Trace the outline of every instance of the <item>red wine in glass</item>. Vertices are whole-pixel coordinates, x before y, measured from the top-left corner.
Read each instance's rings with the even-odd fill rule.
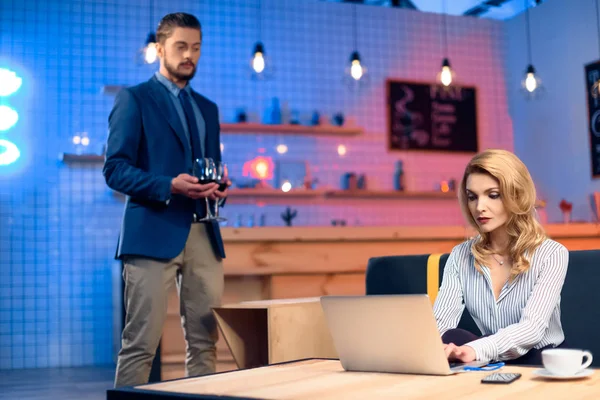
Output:
[[[216,164],[215,162],[216,174],[216,180],[219,185],[219,186],[218,190],[222,192],[226,190],[227,189],[228,173],[228,169],[226,164],[222,162],[217,162]]]

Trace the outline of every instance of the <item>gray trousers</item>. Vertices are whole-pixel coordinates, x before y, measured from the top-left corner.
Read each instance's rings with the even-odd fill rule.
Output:
[[[123,278],[125,282],[124,298],[126,311],[125,325],[122,334],[122,342],[118,357],[114,387],[131,386],[147,383],[151,367],[161,336],[167,310],[168,293],[176,282],[179,292],[181,320],[186,342],[186,376],[198,376],[215,372],[216,356],[216,343],[218,336],[216,322],[211,309],[220,305],[224,284],[224,273],[221,259],[215,256],[204,223],[193,223],[184,250],[175,258],[165,262],[139,257],[128,257],[124,259]]]

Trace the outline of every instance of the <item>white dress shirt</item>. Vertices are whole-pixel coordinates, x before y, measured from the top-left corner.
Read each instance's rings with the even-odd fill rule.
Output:
[[[569,257],[568,250],[562,245],[550,239],[546,239],[534,252],[529,269],[504,285],[497,301],[493,292],[490,271],[487,266],[481,266],[483,274],[475,268],[475,261],[470,249],[474,238],[454,247],[449,257],[444,270],[442,283],[434,305],[434,313],[440,334],[457,327],[465,306],[483,335],[490,335],[468,343],[475,351],[477,360],[485,361],[508,360],[517,358],[527,353],[532,348],[540,349],[549,345],[558,346],[565,340],[560,319],[560,296],[567,270]]]

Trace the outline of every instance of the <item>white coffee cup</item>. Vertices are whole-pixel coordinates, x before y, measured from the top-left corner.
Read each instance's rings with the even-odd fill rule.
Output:
[[[573,349],[548,349],[542,351],[542,361],[546,370],[552,374],[558,376],[572,376],[583,370],[591,365],[593,359],[592,354],[588,351]],[[584,358],[588,359],[584,362],[583,363]]]

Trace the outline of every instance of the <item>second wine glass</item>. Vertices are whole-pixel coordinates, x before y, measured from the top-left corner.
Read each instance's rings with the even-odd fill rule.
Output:
[[[219,161],[215,163],[216,181],[219,185],[218,191],[222,192],[226,190],[228,185],[227,184],[229,177],[227,164]],[[214,219],[218,221],[227,221],[227,219],[219,216],[219,204],[220,202],[219,199],[215,202]]]
[[[200,184],[217,183],[216,174],[216,167],[214,161],[210,158],[201,158],[195,160],[193,167],[193,176],[197,177]],[[202,218],[198,220],[199,222],[213,220],[214,216],[212,215],[210,207],[208,198],[205,197],[206,209],[206,215]]]

